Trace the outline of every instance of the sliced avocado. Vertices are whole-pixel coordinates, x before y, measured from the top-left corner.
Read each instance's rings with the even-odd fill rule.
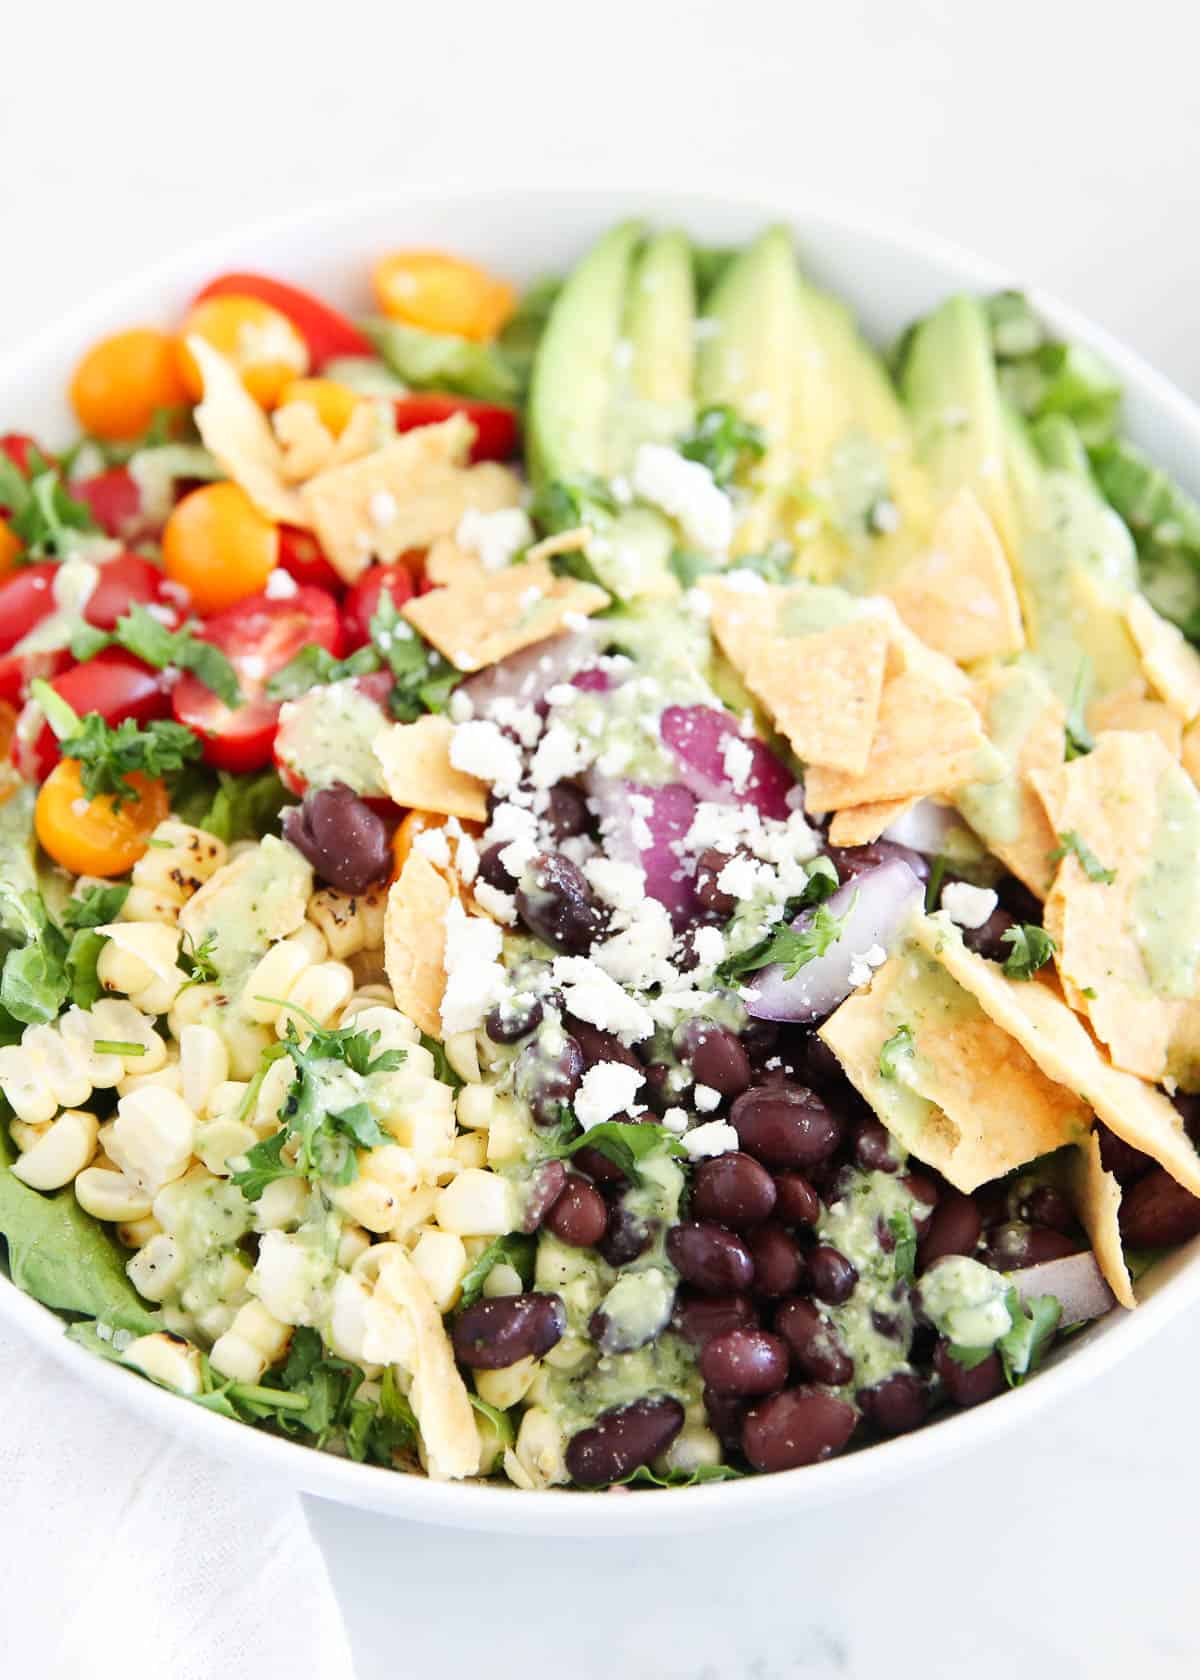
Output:
[[[624,333],[628,346],[628,408],[632,424],[622,425],[620,412],[614,418],[619,431],[628,432],[630,446],[649,439],[668,443],[690,429],[694,413],[693,394],[696,302],[691,249],[685,234],[672,231],[651,238],[633,267],[626,306]]]
[[[781,226],[767,229],[726,268],[707,301],[706,316],[713,326],[698,350],[696,377],[697,407],[727,405],[764,431],[766,454],[746,474],[741,487],[750,498],[738,526],[734,549],[744,554],[763,550],[777,533],[780,504],[795,469],[792,430],[797,375],[796,264],[791,233]]]

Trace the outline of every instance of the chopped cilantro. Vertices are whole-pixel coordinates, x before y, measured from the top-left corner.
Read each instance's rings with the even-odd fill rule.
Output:
[[[1090,672],[1090,661],[1085,658],[1081,663],[1077,673],[1065,722],[1065,738],[1064,757],[1067,762],[1088,754],[1094,749],[1095,741],[1087,724],[1084,703]]]
[[[926,913],[933,913],[938,907],[942,885],[947,867],[947,860],[944,855],[939,853],[932,864],[925,894],[924,905]]]
[[[113,727],[94,711],[81,718],[44,680],[34,679],[30,691],[41,706],[58,740],[63,756],[79,762],[83,790],[89,799],[104,795],[111,796],[115,807],[138,798],[137,790],[127,778],[137,772],[153,780],[181,769],[186,762],[201,757],[202,743],[190,729],[171,721],[155,720],[142,729],[130,717]]]
[[[898,1078],[900,1058],[910,1058],[915,1047],[914,1035],[911,1027],[903,1023],[881,1046],[878,1063],[880,1077],[891,1080]]]
[[[372,643],[395,681],[389,700],[391,714],[401,721],[412,722],[425,712],[443,712],[453,691],[462,679],[462,674],[440,655],[398,612],[392,596],[386,592],[381,595],[369,626]]]
[[[1116,872],[1105,867],[1087,845],[1077,831],[1071,830],[1058,835],[1060,845],[1049,853],[1049,862],[1057,863],[1070,853],[1077,858],[1089,880],[1103,884],[1112,884],[1116,878]]]
[[[477,1258],[462,1279],[459,1309],[467,1308],[480,1298],[487,1278],[494,1266],[502,1263],[512,1265],[519,1273],[526,1284],[532,1281],[534,1259],[536,1251],[536,1238],[518,1233],[513,1233],[495,1238]]]
[[[550,534],[603,522],[617,514],[618,506],[607,483],[598,476],[584,474],[568,480],[555,480],[541,486],[535,494],[530,509],[531,518],[539,528]]]
[[[911,1213],[905,1209],[890,1215],[886,1225],[894,1240],[893,1263],[897,1278],[910,1282],[915,1275],[917,1244],[917,1233]]]
[[[649,1123],[643,1124],[609,1120],[599,1123],[566,1141],[552,1140],[546,1153],[567,1159],[582,1147],[594,1148],[622,1170],[635,1186],[641,1182],[638,1164],[653,1154],[663,1151],[672,1156],[681,1157],[685,1152],[679,1138],[661,1125]]]
[[[676,549],[669,560],[670,568],[684,589],[691,588],[703,577],[726,571],[750,571],[762,577],[768,584],[782,584],[792,579],[795,560],[795,551],[785,542],[776,542],[761,554],[738,556],[733,562],[725,562],[712,556]]]
[[[1052,1339],[1062,1314],[1061,1304],[1056,1297],[1048,1294],[1034,1297],[1022,1302],[1014,1286],[1006,1298],[1013,1327],[996,1343],[1010,1387],[1019,1385],[1039,1364]]]
[[[765,941],[748,951],[726,960],[720,971],[724,978],[732,978],[776,964],[783,965],[785,979],[793,979],[802,967],[825,954],[842,935],[856,900],[856,896],[841,916],[833,916],[826,903],[818,904],[804,928],[778,927]]]
[[[727,405],[713,405],[701,411],[692,432],[680,442],[679,451],[684,457],[707,467],[718,485],[727,486],[744,465],[760,460],[766,452],[765,438],[761,428],[742,419],[733,408]]]
[[[473,1408],[489,1421],[504,1447],[511,1446],[515,1438],[512,1422],[508,1413],[486,1402],[478,1395],[472,1392],[467,1395]]]
[[[293,700],[317,687],[377,671],[382,666],[378,650],[368,642],[345,659],[338,660],[322,645],[310,642],[268,680],[265,696],[272,701]]]
[[[60,556],[70,551],[72,532],[95,532],[98,528],[89,507],[71,496],[58,469],[42,457],[35,448],[29,451],[29,476],[25,476],[11,459],[0,453],[0,505],[6,509],[6,523],[24,546],[25,556],[30,559]]]
[[[1018,924],[1004,931],[1001,939],[1011,947],[1003,965],[1003,971],[1010,979],[1027,980],[1052,957],[1056,949],[1055,941],[1043,928],[1034,924]]]
[[[441,1083],[449,1085],[455,1090],[460,1089],[464,1082],[451,1065],[444,1045],[430,1034],[422,1032],[420,1036],[420,1043],[433,1057],[435,1078]]]
[[[144,604],[135,603],[110,634],[85,624],[77,631],[71,642],[71,653],[76,660],[85,663],[105,647],[116,645],[158,670],[172,667],[191,672],[227,706],[234,707],[241,701],[242,695],[234,667],[220,648],[196,635],[190,627],[171,629],[160,621]]]
[[[185,931],[181,936],[177,965],[187,977],[183,991],[194,985],[212,983],[218,979],[218,972],[213,956],[216,940],[216,932],[210,932],[198,945],[194,945],[189,935]]]

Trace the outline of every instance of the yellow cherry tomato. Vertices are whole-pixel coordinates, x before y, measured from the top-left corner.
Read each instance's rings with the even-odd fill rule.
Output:
[[[100,795],[89,800],[84,792],[78,761],[66,759],[60,761],[40,788],[35,808],[35,828],[42,847],[59,864],[75,874],[108,877],[126,872],[147,851],[149,838],[157,824],[168,816],[169,802],[164,784],[133,771],[127,779],[136,790],[136,797],[115,805],[112,796]]]
[[[180,372],[191,395],[197,399],[203,395],[203,379],[185,340],[198,335],[232,362],[247,390],[262,407],[274,408],[286,386],[309,370],[309,353],[304,339],[285,315],[255,297],[232,294],[208,298],[193,305],[180,328],[178,350]]]
[[[373,271],[373,285],[381,308],[388,316],[425,330],[481,341],[493,339],[513,313],[516,305],[516,289],[469,262],[437,251],[417,250],[393,252],[379,261]]]
[[[134,439],[148,428],[157,410],[179,406],[189,399],[178,365],[174,337],[153,328],[134,328],[106,337],[92,346],[77,365],[70,386],[71,401],[82,428],[95,436],[112,441]]]
[[[448,822],[445,815],[414,809],[408,812],[395,831],[392,844],[394,867],[394,876],[399,876],[412,850],[416,837],[427,829],[443,827]]]
[[[335,438],[340,436],[361,399],[359,394],[349,387],[330,379],[309,377],[292,380],[281,392],[278,407],[294,402],[307,402],[315,409],[322,425]]]
[[[15,569],[23,549],[23,544],[5,521],[0,518],[0,577],[7,575]]]
[[[169,578],[189,591],[194,608],[203,615],[210,615],[263,588],[278,559],[279,528],[260,513],[240,486],[227,480],[197,488],[176,504],[167,520],[162,537],[162,562]]]

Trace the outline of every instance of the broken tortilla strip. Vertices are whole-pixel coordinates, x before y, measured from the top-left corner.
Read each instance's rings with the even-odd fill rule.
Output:
[[[571,627],[571,619],[598,612],[610,603],[606,592],[592,584],[555,574],[546,561],[524,561],[494,573],[479,569],[470,576],[456,576],[454,581],[407,602],[402,615],[460,671],[474,672]]]
[[[704,587],[712,603],[711,627],[727,659],[804,763],[860,774],[866,769],[879,712],[890,631],[887,618],[839,590],[803,586],[747,590],[711,579]]]
[[[1160,615],[1142,594],[1133,591],[1125,604],[1125,620],[1136,646],[1145,677],[1162,701],[1187,724],[1200,716],[1200,655],[1178,628]]]
[[[944,916],[914,918],[909,934],[976,1000],[993,1021],[1018,1041],[1045,1074],[1087,1103],[1105,1124],[1126,1142],[1157,1160],[1177,1181],[1194,1194],[1200,1195],[1200,1157],[1187,1135],[1180,1114],[1164,1094],[1137,1077],[1112,1066],[1080,1020],[1051,986],[1036,979],[1024,982],[1009,980],[999,967],[967,950],[958,929]]]
[[[1115,1176],[1105,1170],[1102,1163],[1099,1136],[1093,1129],[1073,1153],[1069,1168],[1069,1182],[1078,1215],[1088,1235],[1097,1264],[1119,1304],[1132,1310],[1137,1304],[1132,1282],[1124,1257],[1118,1218],[1121,1199],[1121,1187]]]
[[[384,966],[399,1010],[410,1017],[422,1032],[439,1037],[441,1030],[440,1006],[445,987],[445,919],[453,894],[450,885],[421,852],[411,850],[399,875],[389,890],[384,924]]]
[[[352,583],[373,560],[392,561],[413,548],[426,548],[438,538],[453,533],[466,510],[494,511],[520,503],[521,483],[509,470],[492,462],[465,465],[475,428],[462,414],[440,423],[411,430],[356,460],[328,468],[308,481],[299,493],[306,518],[334,568],[345,581]]]
[[[1171,1046],[1196,998],[1200,966],[1200,881],[1189,853],[1188,836],[1200,833],[1200,793],[1156,735],[1109,732],[1100,736],[1093,751],[1055,769],[1033,772],[1032,779],[1055,833],[1066,848],[1046,902],[1045,926],[1056,942],[1055,964],[1071,1003],[1087,1016],[1116,1066],[1156,1082],[1175,1072]]]
[[[523,557],[528,561],[548,560],[562,555],[584,551],[593,539],[594,533],[591,527],[583,525],[552,534],[531,545]]]
[[[1062,705],[1039,672],[1023,666],[1008,666],[991,671],[974,682],[973,698],[989,740],[1004,762],[1005,774],[993,783],[970,783],[959,789],[954,799],[959,811],[991,851],[1037,896],[1044,899],[1054,878],[1055,868],[1048,859],[1058,842],[1042,803],[1028,777],[1035,769],[1056,769],[1063,763],[1065,747],[1065,713]]]
[[[477,822],[487,821],[487,791],[485,783],[455,767],[449,758],[454,725],[443,715],[429,714],[409,724],[396,723],[382,730],[371,744],[388,794],[399,806]]]
[[[893,823],[914,807],[916,800],[902,799],[846,808],[838,811],[832,819],[828,833],[829,842],[836,846],[854,847],[873,843]]]
[[[1184,732],[1181,751],[1181,761],[1194,783],[1200,784],[1200,720],[1196,720]]]
[[[1148,698],[1144,681],[1136,679],[1113,694],[1092,704],[1088,710],[1087,719],[1090,729],[1097,735],[1107,731],[1156,734],[1173,758],[1179,759],[1182,755],[1183,723],[1179,715],[1162,701]]]
[[[964,489],[952,498],[935,522],[930,550],[909,563],[886,590],[903,620],[924,643],[962,665],[990,657],[1005,657],[1023,651],[1025,640],[1017,594],[1007,556],[993,524],[970,489]]]
[[[231,362],[196,334],[187,339],[187,348],[200,371],[205,392],[193,415],[203,443],[229,476],[244,490],[256,507],[271,520],[307,527],[308,516],[296,490],[285,480],[283,454],[264,412],[248,393]]]
[[[1093,1121],[1087,1105],[1043,1073],[1014,1038],[994,1022],[969,993],[919,945],[909,941],[877,972],[868,990],[853,993],[818,1030],[855,1087],[905,1148],[966,1192],[1084,1136]],[[894,1036],[905,1027],[909,1038],[897,1049]]]
[[[806,809],[814,814],[856,806],[913,799],[932,794],[952,793],[967,783],[993,781],[1003,773],[1003,762],[985,738],[977,711],[967,698],[929,680],[926,674],[911,670],[889,678],[883,687],[878,720],[865,770],[856,775],[812,765],[805,776]]]

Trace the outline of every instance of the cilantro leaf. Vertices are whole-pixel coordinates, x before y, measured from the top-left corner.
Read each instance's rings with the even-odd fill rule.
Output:
[[[118,622],[114,630],[107,634],[88,625],[81,626],[71,640],[71,653],[77,661],[86,662],[105,647],[117,645],[156,669],[172,667],[191,672],[227,706],[233,707],[241,703],[242,695],[234,667],[222,649],[198,636],[187,625],[174,630],[162,623],[146,605],[136,602]]]
[[[462,674],[446,660],[399,614],[393,596],[384,591],[369,624],[372,645],[392,675],[395,683],[388,701],[392,715],[401,721],[414,722],[424,712],[444,712],[454,690],[462,680]]]
[[[780,926],[766,940],[750,950],[727,960],[721,971],[725,978],[732,978],[776,964],[783,965],[785,979],[793,979],[802,967],[825,954],[842,935],[856,900],[856,896],[841,916],[834,916],[825,903],[819,904],[802,927]]]
[[[489,1421],[504,1447],[511,1446],[515,1438],[513,1425],[508,1413],[486,1402],[477,1393],[469,1392],[468,1397],[473,1408]]]
[[[282,1161],[282,1150],[289,1140],[287,1131],[282,1129],[253,1145],[241,1158],[246,1165],[230,1173],[231,1182],[237,1186],[248,1201],[257,1202],[269,1184],[281,1178],[298,1176],[295,1167]]]
[[[30,686],[33,698],[37,700],[59,742],[63,756],[80,762],[82,788],[89,799],[102,795],[111,795],[115,807],[138,798],[137,789],[126,779],[135,772],[155,780],[181,769],[186,762],[200,758],[203,744],[191,730],[174,722],[155,720],[142,730],[131,717],[113,727],[94,711],[81,718],[65,700],[42,679],[35,679]]]
[[[1116,872],[1105,867],[1087,845],[1077,831],[1071,830],[1058,834],[1059,846],[1049,853],[1049,862],[1057,863],[1070,853],[1077,858],[1089,880],[1103,884],[1111,884],[1116,878]]]
[[[947,867],[947,858],[939,852],[932,864],[924,898],[924,908],[927,914],[932,913],[937,909],[943,882]]]
[[[609,1120],[598,1123],[566,1142],[552,1144],[547,1153],[567,1159],[582,1147],[593,1147],[622,1170],[635,1186],[641,1182],[638,1163],[661,1151],[678,1158],[686,1153],[679,1138],[661,1125],[650,1123],[642,1124]]]
[[[1049,1346],[1062,1316],[1061,1302],[1050,1294],[1033,1297],[1023,1302],[1014,1286],[1005,1298],[1013,1326],[996,1344],[1009,1386],[1017,1386],[1037,1367]]]
[[[915,1041],[912,1028],[906,1024],[902,1024],[896,1030],[882,1045],[879,1053],[878,1066],[880,1077],[886,1079],[893,1080],[898,1079],[901,1059],[907,1060],[912,1054],[915,1047]]]
[[[461,1310],[474,1304],[481,1296],[486,1279],[496,1264],[511,1264],[520,1274],[526,1286],[532,1281],[536,1250],[536,1238],[517,1232],[495,1238],[477,1258],[462,1279],[458,1309]]]
[[[213,957],[216,941],[215,931],[205,936],[199,945],[194,945],[188,933],[182,932],[177,960],[177,965],[188,978],[182,991],[193,985],[213,983],[218,979],[218,970]]]
[[[1069,762],[1094,750],[1095,741],[1086,721],[1085,698],[1090,676],[1090,660],[1085,658],[1080,664],[1073,687],[1072,695],[1065,722],[1065,735],[1064,758]]]
[[[443,1044],[431,1035],[421,1032],[420,1043],[432,1056],[434,1061],[434,1076],[441,1083],[449,1085],[454,1090],[460,1089],[464,1082],[452,1066]]]
[[[27,559],[60,556],[70,551],[73,532],[95,532],[98,528],[89,506],[72,498],[65,486],[60,471],[35,450],[30,450],[28,478],[7,456],[0,457],[0,505],[7,509],[6,522],[23,544]]]
[[[723,561],[710,555],[677,549],[672,554],[669,561],[670,568],[684,589],[692,588],[702,577],[733,570],[754,572],[770,584],[783,584],[792,578],[795,559],[795,551],[785,542],[776,542],[761,554],[739,556],[732,562]]]
[[[707,467],[718,485],[728,485],[745,463],[761,460],[766,450],[765,436],[761,428],[742,419],[733,408],[727,405],[714,405],[701,410],[692,432],[679,444],[679,451],[684,457]]]
[[[911,1213],[905,1209],[890,1215],[886,1225],[894,1239],[893,1262],[897,1278],[910,1282],[915,1276],[917,1233]]]
[[[284,701],[298,698],[313,688],[371,673],[381,668],[380,653],[371,643],[366,644],[344,659],[336,659],[322,644],[308,643],[268,680],[265,697],[273,701]]]
[[[62,927],[67,930],[91,929],[113,922],[117,917],[130,891],[128,883],[105,883],[89,887],[85,892],[67,900],[60,918]]]
[[[1001,939],[1011,947],[1003,965],[1003,971],[1010,979],[1027,980],[1052,957],[1056,949],[1056,942],[1043,928],[1035,924],[1018,924],[1004,931]]]

